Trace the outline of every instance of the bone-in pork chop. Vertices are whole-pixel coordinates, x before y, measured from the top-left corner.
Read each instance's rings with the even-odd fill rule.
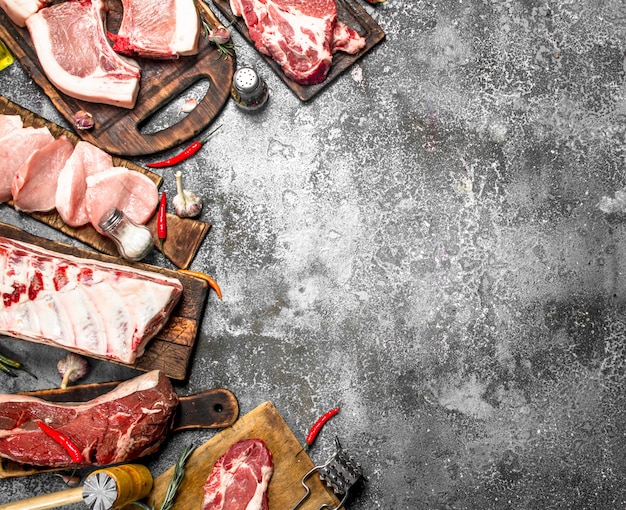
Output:
[[[143,0],[122,0],[123,10],[123,17],[117,34],[109,33],[109,38],[114,42],[113,49],[119,53],[127,55],[161,59],[177,58],[180,56],[197,54],[200,30],[199,17],[193,0],[161,0],[153,2],[147,2]]]
[[[74,98],[128,108],[134,108],[139,86],[140,68],[115,53],[107,41],[104,28],[106,8],[103,0],[71,0],[45,7],[26,19],[26,24],[32,39],[40,63],[48,79],[61,91]]]

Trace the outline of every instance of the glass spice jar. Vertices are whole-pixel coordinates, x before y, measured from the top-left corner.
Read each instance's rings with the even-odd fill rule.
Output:
[[[107,237],[111,238],[115,243],[121,256],[127,260],[136,261],[143,259],[151,250],[154,244],[151,232],[147,227],[135,223],[120,210],[116,208],[112,208],[105,213],[99,222],[99,226]]]
[[[231,95],[236,104],[241,108],[245,110],[256,110],[265,105],[269,97],[269,91],[267,85],[252,67],[241,67],[233,74],[233,81],[231,89]]]

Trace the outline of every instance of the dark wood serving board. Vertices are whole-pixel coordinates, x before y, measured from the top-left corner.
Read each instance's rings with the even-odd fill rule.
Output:
[[[185,474],[172,510],[202,509],[203,490],[204,484],[218,458],[232,445],[241,439],[259,438],[264,441],[272,454],[274,470],[268,489],[269,510],[291,510],[306,492],[301,482],[303,476],[315,466],[296,438],[280,414],[271,402],[265,402],[243,416],[230,427],[223,430],[195,450],[188,460],[185,469]],[[312,493],[297,510],[317,510],[321,508],[337,508],[339,501],[332,491],[321,482],[318,476],[313,475],[306,479]],[[148,495],[147,502],[149,507],[155,502],[155,508],[159,508],[173,474],[174,466],[155,479],[152,491]],[[121,510],[134,510],[137,506],[127,505]]]
[[[168,235],[163,245],[163,251],[166,257],[179,268],[186,269],[192,261],[211,227],[210,223],[188,218],[180,218],[174,214],[167,214]],[[56,211],[42,213],[29,213],[32,217],[104,253],[111,255],[118,255],[114,242],[101,235],[90,224],[77,228],[71,227],[64,223]],[[47,127],[55,138],[64,135],[74,143],[80,141],[76,135],[20,106],[0,96],[0,114],[15,115],[20,115],[25,126],[42,127]],[[162,177],[127,160],[114,156],[113,161],[114,165],[121,166],[143,173],[153,180],[158,187],[162,183]],[[156,240],[156,214],[147,225],[151,230]]]
[[[191,395],[179,397],[179,404],[172,425],[171,432],[194,429],[223,428],[233,425],[239,416],[239,406],[235,395],[229,390],[222,388],[215,388]],[[37,397],[52,402],[86,402],[113,390],[120,382],[107,382],[70,386],[64,389],[58,388],[21,393],[25,395]],[[43,468],[23,465],[4,459],[0,459],[0,479],[25,476],[46,472],[60,470],[53,468]]]
[[[326,78],[322,83],[313,85],[302,85],[288,78],[277,63],[269,56],[262,54],[267,63],[279,77],[300,100],[307,101],[311,99],[326,88],[345,71],[385,38],[385,33],[375,21],[356,0],[336,0],[338,14],[338,18],[355,30],[366,39],[366,46],[354,55],[341,52],[334,53],[332,66]],[[254,45],[244,20],[233,15],[229,0],[212,0],[215,5],[253,47]]]
[[[133,267],[159,273],[179,279],[183,285],[183,293],[180,301],[173,311],[168,322],[155,338],[150,341],[143,355],[136,360],[132,367],[140,371],[160,370],[172,379],[185,380],[188,374],[188,369],[194,349],[205,306],[209,288],[207,282],[203,279],[180,272],[145,264],[128,262],[118,257],[112,257],[32,235],[16,227],[0,222],[0,236],[6,237],[33,244],[46,249],[65,254]],[[100,359],[126,366],[128,365],[104,358],[91,356],[96,359]],[[64,347],[65,350],[72,350]]]
[[[79,110],[89,111],[94,117],[96,124],[92,130],[79,132],[80,137],[115,155],[131,156],[146,155],[173,148],[201,133],[212,121],[221,110],[230,96],[230,89],[235,66],[234,58],[220,58],[217,48],[201,36],[199,55],[170,60],[136,59],[142,70],[139,93],[135,107],[131,110],[119,107],[77,100],[61,92],[54,87],[43,72],[27,29],[18,27],[11,22],[4,12],[0,9],[0,36],[27,72],[49,98],[61,114],[73,125],[73,114]],[[176,124],[155,133],[142,132],[142,128],[152,116],[195,84],[206,79],[210,84],[205,95],[196,108]],[[107,29],[115,34],[120,23],[122,10],[121,0],[107,0],[109,11],[107,18]],[[197,4],[206,20],[213,25],[218,23],[217,18],[203,1],[199,0]]]

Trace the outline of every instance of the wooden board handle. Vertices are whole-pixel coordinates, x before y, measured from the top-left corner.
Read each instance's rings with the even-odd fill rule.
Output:
[[[0,505],[0,510],[42,510],[55,508],[83,501],[82,494],[82,486],[74,488],[35,497],[11,503]]]
[[[172,430],[176,431],[203,428],[222,428],[230,426],[237,420],[239,412],[239,408],[237,400],[233,393],[225,389],[217,388],[189,396],[179,398],[179,407],[176,414],[173,425]]]

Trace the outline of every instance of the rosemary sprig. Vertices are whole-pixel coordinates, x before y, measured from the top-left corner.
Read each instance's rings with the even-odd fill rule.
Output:
[[[216,46],[220,57],[228,58],[233,56],[234,49],[234,45],[232,41],[229,41],[225,43],[213,41],[209,41]],[[195,4],[198,15],[201,23],[203,36],[210,40],[210,36],[211,32],[215,28],[208,22],[206,20],[197,2],[203,0],[196,0]],[[228,28],[229,25],[223,28]]]
[[[0,370],[12,377],[17,377],[17,374],[11,369],[16,369],[24,371],[36,379],[37,379],[37,376],[31,372],[20,362],[0,354]]]
[[[174,468],[174,472],[167,488],[165,496],[160,508],[160,510],[172,510],[178,490],[183,480],[185,472],[185,465],[190,455],[192,454],[196,447],[191,444],[183,449]],[[151,508],[144,503],[137,501],[132,503],[133,504],[145,510],[155,510],[154,502]]]

